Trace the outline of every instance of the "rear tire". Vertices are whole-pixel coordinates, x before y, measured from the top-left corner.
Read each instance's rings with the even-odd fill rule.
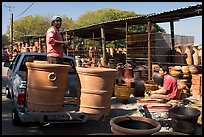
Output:
[[[20,118],[19,118],[17,109],[13,106],[12,107],[12,121],[13,125],[18,126],[22,125],[22,122],[20,120]]]

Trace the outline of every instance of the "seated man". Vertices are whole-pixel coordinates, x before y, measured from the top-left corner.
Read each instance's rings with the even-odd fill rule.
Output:
[[[163,83],[163,87],[160,89],[155,91],[151,91],[151,96],[149,97],[153,98],[166,99],[166,100],[175,99],[179,99],[179,94],[177,85],[177,81],[174,77],[169,74],[169,68],[166,66],[162,66],[164,67],[161,67],[159,72],[164,78]]]

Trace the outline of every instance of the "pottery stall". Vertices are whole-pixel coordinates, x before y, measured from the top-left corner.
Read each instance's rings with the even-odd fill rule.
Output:
[[[70,65],[54,64],[39,63],[26,62],[26,65],[28,69],[27,85],[27,89],[26,93],[28,98],[27,105],[29,110],[36,111],[60,111],[63,109],[64,97],[66,90],[67,87],[68,73],[71,67]]]
[[[88,68],[78,67],[77,70],[78,75],[80,83],[80,88],[81,86],[80,93],[80,111],[91,115],[105,115],[109,113],[111,109],[111,99],[114,88],[116,76],[116,69],[103,68],[93,67]]]

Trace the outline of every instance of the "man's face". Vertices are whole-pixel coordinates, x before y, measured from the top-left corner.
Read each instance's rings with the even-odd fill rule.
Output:
[[[61,18],[57,18],[54,22],[54,26],[57,28],[60,28],[61,26],[62,21]]]
[[[161,67],[159,71],[159,72],[161,76],[164,76],[166,74],[162,69]]]

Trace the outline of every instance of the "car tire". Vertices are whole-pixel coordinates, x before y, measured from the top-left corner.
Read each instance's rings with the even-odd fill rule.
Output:
[[[22,122],[20,120],[20,118],[19,118],[17,109],[13,106],[12,107],[12,121],[13,125],[18,126],[22,125]]]
[[[11,99],[12,99],[11,93],[9,92],[9,88],[4,89],[7,90],[5,92],[6,94],[6,98]]]

